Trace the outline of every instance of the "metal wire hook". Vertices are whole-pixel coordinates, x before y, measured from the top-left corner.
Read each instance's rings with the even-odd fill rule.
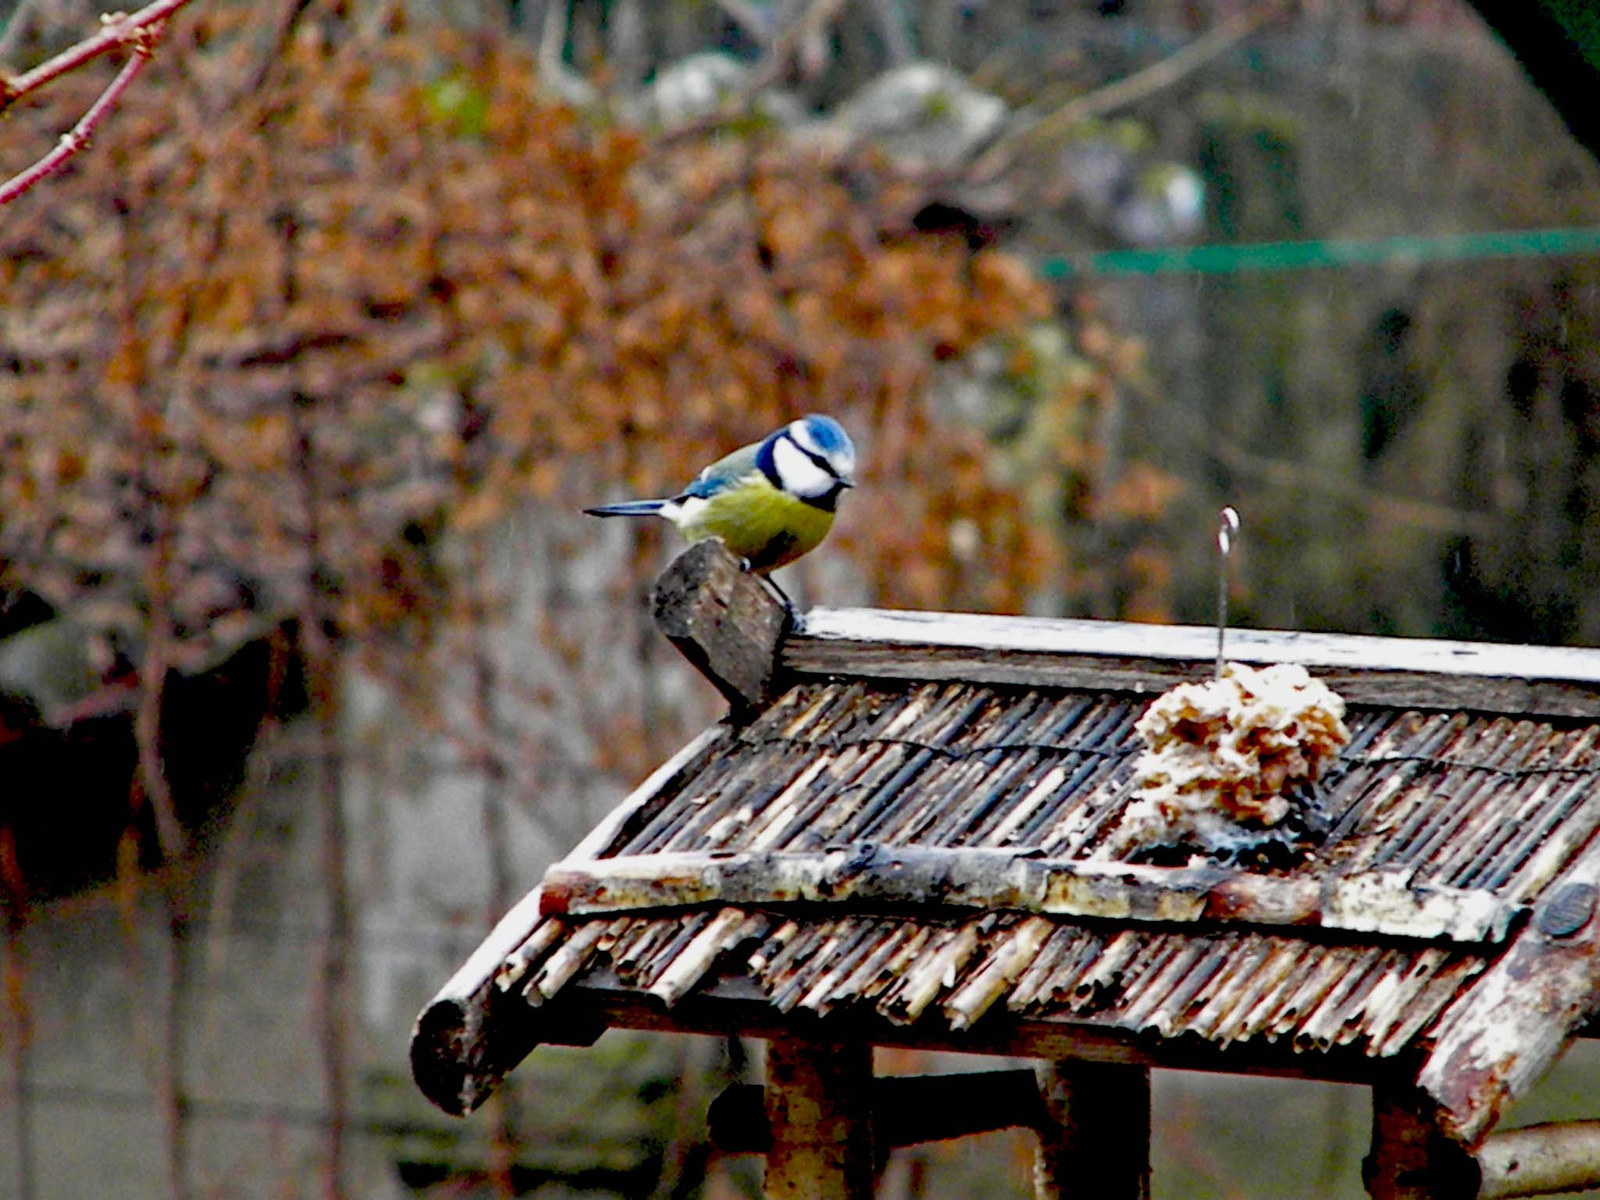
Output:
[[[1215,678],[1221,680],[1225,663],[1224,646],[1228,618],[1229,568],[1234,543],[1240,531],[1241,525],[1239,514],[1232,506],[1224,506],[1219,513],[1220,522],[1217,537],[1219,556],[1217,604],[1217,649],[1215,669]]]

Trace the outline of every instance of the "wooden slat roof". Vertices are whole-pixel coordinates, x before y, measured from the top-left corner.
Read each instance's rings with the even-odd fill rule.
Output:
[[[1307,664],[1351,701],[1352,740],[1316,792],[1317,825],[1294,852],[1249,862],[1122,863],[1108,852],[1107,835],[1130,798],[1135,720],[1154,692],[1210,670],[1214,631],[998,618],[836,611],[808,614],[805,627],[770,648],[770,679],[750,646],[734,647],[748,704],[664,766],[550,874],[422,1016],[414,1052],[423,1089],[448,1108],[471,1108],[533,1042],[591,1037],[601,1023],[832,1036],[1354,1078],[1414,1074],[1434,1099],[1443,1131],[1473,1144],[1545,1068],[1597,1000],[1594,906],[1600,863],[1600,652],[1246,632],[1229,634],[1230,659]],[[700,552],[696,586],[733,589],[702,610],[714,614],[765,601],[736,575],[716,583],[715,549]],[[741,619],[732,633],[685,622],[674,640],[736,636],[762,624]],[[726,646],[690,654],[716,662]]]

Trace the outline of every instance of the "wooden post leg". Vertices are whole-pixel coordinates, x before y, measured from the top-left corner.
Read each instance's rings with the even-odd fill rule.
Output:
[[[1068,1197],[1093,1195],[1101,1200],[1149,1200],[1150,1080],[1147,1067],[1078,1061],[1065,1061],[1039,1064],[1038,1077],[1043,1104],[1035,1171],[1035,1188],[1037,1200],[1064,1200]]]
[[[1475,1158],[1461,1145],[1441,1135],[1425,1117],[1420,1095],[1411,1088],[1379,1085],[1372,1088],[1373,1128],[1371,1148],[1363,1163],[1363,1181],[1372,1200],[1469,1200],[1479,1194],[1480,1172]]]
[[[874,1178],[874,1163],[870,1108],[872,1073],[870,1044],[831,1045],[773,1040],[767,1046],[765,1105],[771,1132],[763,1192],[767,1200],[872,1200]]]

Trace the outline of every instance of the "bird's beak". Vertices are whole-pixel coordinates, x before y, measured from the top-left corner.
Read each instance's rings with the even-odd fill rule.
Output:
[[[847,489],[856,487],[856,482],[853,478],[841,476],[837,479],[840,486]]]

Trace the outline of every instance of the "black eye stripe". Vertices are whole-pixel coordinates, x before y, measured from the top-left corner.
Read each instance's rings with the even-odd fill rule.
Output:
[[[802,444],[786,430],[782,437],[803,454],[818,468],[836,479],[838,475],[828,460],[825,454],[820,454],[812,451]]]
[[[837,474],[825,457],[814,453],[796,443],[797,448],[811,460],[813,464],[828,474],[837,477]]]

